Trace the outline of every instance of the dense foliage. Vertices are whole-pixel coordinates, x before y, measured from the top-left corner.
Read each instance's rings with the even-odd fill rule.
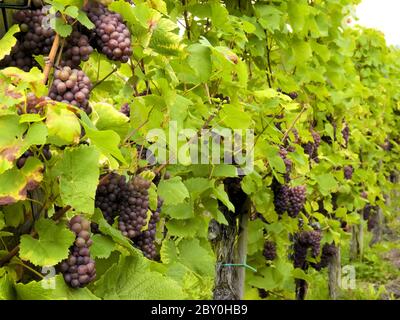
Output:
[[[381,33],[348,24],[358,0],[202,1],[194,0],[108,1],[52,0],[50,6],[14,12],[14,24],[1,40],[0,53],[0,230],[0,299],[211,299],[218,282],[218,267],[237,268],[225,264],[246,264],[244,298],[306,298],[307,284],[313,284],[315,272],[323,270],[351,238],[350,228],[363,228],[366,208],[379,208],[387,219],[392,218],[388,200],[398,186],[396,179],[399,168],[400,52],[387,46]],[[170,137],[172,130],[190,129],[197,134],[209,128],[250,129],[254,131],[254,146],[239,153],[254,153],[254,169],[244,174],[239,163],[225,164],[222,152],[214,164],[197,164],[184,154],[179,156],[179,163],[157,163],[156,139],[148,138],[153,129],[162,129]],[[239,223],[246,226],[233,235],[246,242],[239,254],[241,261],[221,261],[217,236],[212,231],[231,226],[234,230]],[[194,141],[190,136],[181,136],[175,141],[167,139],[165,148],[170,152]],[[51,278],[45,271],[54,268]],[[247,234],[246,240],[241,239],[240,232]],[[45,286],[53,279],[55,287]]]

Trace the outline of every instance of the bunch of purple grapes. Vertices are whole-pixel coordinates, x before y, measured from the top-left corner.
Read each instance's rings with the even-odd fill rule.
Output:
[[[320,251],[320,243],[322,236],[320,230],[313,230],[311,231],[302,231],[295,236],[294,247],[294,256],[293,254],[294,266],[296,268],[300,268],[304,270],[307,268],[307,255],[310,250],[311,252],[311,257],[315,258],[319,255]]]
[[[348,146],[350,135],[350,129],[347,123],[345,121],[344,126],[344,127],[341,132],[342,134],[343,139],[345,143],[345,148],[349,147]]]
[[[152,183],[140,176],[136,176],[121,189],[121,199],[119,209],[119,213],[118,226],[123,235],[131,239],[132,239],[140,235],[142,227],[146,225],[147,213],[149,209],[149,195],[148,191]]]
[[[54,80],[50,90],[49,96],[51,99],[73,105],[83,110],[89,115],[92,111],[89,105],[89,101],[90,91],[92,87],[91,81],[85,74],[82,70],[75,69],[65,66],[55,71],[54,76]]]
[[[63,53],[61,65],[64,66],[68,66],[71,68],[78,68],[81,62],[82,61],[86,61],[89,59],[89,55],[93,52],[93,49],[89,42],[89,38],[77,30],[75,30],[65,41],[66,44]]]
[[[288,157],[287,159],[288,151],[282,147],[280,147],[279,154],[279,155],[284,162],[286,169],[286,171],[284,175],[284,179],[287,184],[290,180],[290,171],[291,173],[293,163],[292,162]]]
[[[131,33],[124,23],[120,14],[111,11],[101,4],[97,3],[90,3],[86,10],[88,17],[95,25],[94,31],[92,32],[93,44],[98,50],[107,56],[110,60],[120,61],[124,63],[127,62],[132,54],[131,45]]]
[[[318,153],[318,149],[321,143],[321,137],[319,133],[314,130],[311,130],[311,134],[313,139],[313,142],[310,141],[303,145],[304,152],[309,155],[310,159],[315,161],[315,162],[319,163]]]
[[[126,188],[126,177],[115,173],[111,173],[105,176],[101,179],[96,191],[95,206],[101,210],[105,219],[108,223],[112,225],[116,216],[118,215],[121,198],[121,194],[122,190]]]
[[[17,168],[21,169],[25,164],[28,158],[29,158],[34,156],[34,152],[30,150],[28,150],[24,152],[23,155],[18,158],[16,164]],[[41,158],[42,161],[46,160],[50,160],[52,156],[49,145],[44,145],[42,151],[43,158]],[[37,146],[38,148],[41,146]]]
[[[275,242],[268,240],[266,240],[264,244],[264,246],[263,255],[267,261],[270,261],[275,260],[276,256],[277,258],[276,246]]]
[[[152,214],[149,221],[147,230],[141,232],[139,236],[133,239],[136,246],[143,252],[144,256],[150,259],[155,259],[157,255],[156,246],[155,247],[156,228],[157,224],[160,220],[160,214],[163,202],[163,201],[160,197],[158,200],[157,208]]]
[[[92,241],[90,238],[90,222],[79,215],[77,215],[70,220],[69,227],[75,233],[76,237],[74,244],[70,249],[70,256],[60,264],[60,268],[66,283],[70,286],[74,288],[84,287],[96,278],[95,261],[90,258],[90,246],[92,245]]]
[[[42,54],[45,55],[49,53],[56,33],[51,29],[49,25],[46,25],[46,16],[48,15],[48,11],[45,7],[40,9],[28,10],[22,10],[15,12],[13,17],[15,22],[21,25],[20,26],[21,34],[19,35],[21,47],[21,49],[31,54],[38,55]]]
[[[344,172],[344,176],[346,180],[351,180],[353,175],[354,170],[352,166],[350,165],[346,165],[348,166],[344,166],[343,170]]]
[[[332,260],[338,253],[338,247],[333,243],[331,244],[325,243],[323,247],[322,246],[320,262],[312,266],[317,270],[321,270],[322,268],[326,268]]]
[[[281,215],[286,212],[287,212],[290,217],[297,217],[300,212],[304,207],[305,202],[306,198],[306,186],[300,186],[292,187],[285,185],[280,185],[275,179],[272,185],[272,189],[274,194],[274,204],[276,212]]]
[[[44,111],[44,106],[45,102],[51,100],[47,97],[38,97],[33,93],[28,93],[26,97],[26,99],[25,103],[20,103],[22,104],[17,105],[17,112],[19,115],[24,114],[38,114],[43,115]]]

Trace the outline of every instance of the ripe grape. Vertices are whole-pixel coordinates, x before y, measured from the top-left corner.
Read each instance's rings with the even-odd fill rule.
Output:
[[[95,28],[91,35],[94,40],[93,44],[99,52],[104,53],[110,60],[120,61],[124,63],[127,62],[132,54],[131,45],[131,33],[124,23],[120,14],[108,10],[104,5],[97,3],[91,3],[86,9],[88,17],[95,25]]]
[[[28,150],[24,152],[22,156],[21,156],[17,159],[16,164],[17,168],[21,169],[25,164],[27,160],[29,157],[33,157],[34,155],[33,151],[29,150]],[[49,145],[44,145],[42,149],[42,155],[40,156],[40,160],[44,161],[45,160],[50,160],[52,156]],[[36,146],[39,148],[40,148],[40,146]]]
[[[123,187],[121,191],[121,200],[119,210],[118,226],[123,235],[132,239],[139,235],[143,226],[145,226],[147,217],[147,213],[149,209],[149,199],[148,190],[150,187],[151,183],[140,176],[136,176]]]
[[[276,249],[276,245],[273,241],[267,240],[264,244],[263,257],[264,255],[265,259],[270,261],[275,260],[276,256],[277,256]]]
[[[101,210],[105,219],[109,224],[113,224],[115,218],[118,214],[121,198],[121,192],[124,187],[125,189],[126,181],[125,176],[120,175],[116,173],[112,173],[105,176],[101,179],[96,191],[95,206]]]
[[[156,211],[152,212],[152,214],[149,221],[147,230],[141,232],[139,236],[133,239],[136,246],[143,252],[144,256],[149,259],[153,259],[157,256],[156,245],[155,247],[156,226],[160,219],[160,214],[163,202],[163,200],[159,197]]]
[[[54,80],[51,87],[49,95],[51,99],[73,105],[83,110],[88,114],[90,114],[92,110],[89,105],[89,101],[90,91],[92,87],[91,81],[85,74],[82,70],[75,69],[65,66],[55,71],[54,76]]]
[[[279,155],[284,162],[286,168],[286,172],[284,175],[285,182],[288,183],[290,180],[290,173],[292,169],[292,165],[293,165],[291,160],[287,158],[288,151],[282,147],[280,147],[279,154]]]
[[[68,66],[72,68],[76,68],[80,66],[81,61],[86,61],[89,59],[89,55],[93,52],[93,48],[89,43],[89,39],[87,36],[76,30],[65,40],[66,45],[63,52],[63,59],[61,63],[62,66]]]
[[[60,264],[60,268],[66,283],[73,288],[77,288],[85,286],[95,279],[96,276],[95,261],[90,258],[90,251],[89,249],[92,244],[92,240],[90,238],[90,222],[78,214],[70,220],[69,225],[70,230],[74,232],[76,236],[75,242],[70,249],[69,257]]]
[[[300,186],[290,187],[286,185],[281,185],[278,181],[274,180],[271,187],[274,194],[274,204],[276,212],[281,215],[286,211],[290,217],[297,217],[300,212],[304,207],[305,202],[306,198],[306,186]]]
[[[128,103],[125,103],[125,105],[124,103],[120,109],[120,112],[128,117],[130,117],[130,107]]]
[[[316,258],[320,252],[320,243],[322,236],[320,230],[313,230],[311,231],[302,231],[295,236],[294,249],[294,267],[296,268],[307,269],[307,260],[306,260],[309,249],[310,249],[312,258]]]
[[[344,127],[341,132],[345,143],[345,148],[349,147],[348,146],[350,135],[350,129],[347,123],[346,124],[345,122]]]
[[[343,167],[344,172],[344,176],[346,180],[351,180],[351,179],[353,175],[353,167],[350,165]]]

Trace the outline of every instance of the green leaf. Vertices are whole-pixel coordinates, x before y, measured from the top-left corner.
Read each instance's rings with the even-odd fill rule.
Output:
[[[172,218],[177,219],[186,219],[193,218],[194,216],[194,212],[193,203],[184,202],[179,204],[166,206],[164,208],[164,212],[169,216]]]
[[[73,112],[66,109],[66,106],[58,102],[55,106],[48,108],[46,123],[48,130],[49,137],[47,142],[60,146],[79,143],[81,129],[78,118],[76,116]]]
[[[118,163],[115,159],[119,160],[122,163],[127,164],[119,148],[120,136],[116,132],[109,130],[100,131],[92,128],[88,126],[84,123],[82,123],[85,129],[86,135],[91,141],[91,142],[103,155],[107,157],[110,162],[110,166],[113,168],[118,168]]]
[[[235,210],[235,209],[234,205],[230,202],[228,194],[225,192],[223,183],[222,185],[221,183],[219,186],[213,189],[213,192],[217,199],[221,201],[230,211],[234,212]]]
[[[42,219],[35,222],[35,228],[38,233],[39,239],[35,239],[29,235],[25,235],[21,236],[20,249],[19,255],[21,259],[31,261],[34,265],[43,266],[51,266],[55,265],[68,257],[70,247],[75,239],[75,234],[68,229],[62,224],[57,224],[52,220]]]
[[[240,107],[238,105],[226,104],[220,112],[220,116],[223,121],[223,122],[228,128],[235,129],[246,129],[250,128],[250,127],[252,120],[249,114],[247,113]]]
[[[166,180],[161,181],[158,187],[158,194],[164,201],[165,205],[177,204],[182,203],[185,199],[189,197],[189,193],[185,185],[182,181],[182,177],[173,177],[173,178]]]
[[[57,163],[56,169],[59,173],[60,194],[62,200],[65,205],[70,204],[76,211],[92,214],[94,211],[94,200],[98,182],[99,172],[99,153],[93,146],[81,146],[76,149],[67,149],[64,154],[60,162]]]
[[[0,300],[14,300],[15,298],[15,293],[13,289],[13,281],[11,276],[4,268],[0,268]]]
[[[94,28],[95,25],[91,22],[84,11],[80,10],[79,10],[78,14],[77,19],[80,23],[88,29],[90,30]]]
[[[109,237],[101,235],[102,234],[96,234],[92,236],[93,244],[90,249],[92,259],[93,258],[108,258],[111,254],[115,247],[115,245],[113,241]]]
[[[62,275],[57,275],[51,278],[51,271],[45,280],[37,281],[32,281],[26,284],[22,283],[16,283],[15,288],[18,300],[100,300],[87,288],[82,288],[78,290],[68,287],[63,278]]]
[[[100,130],[112,130],[116,132],[121,136],[125,136],[127,134],[129,127],[129,118],[117,110],[111,105],[103,103],[96,103],[91,105],[93,109],[97,114],[99,118],[97,119],[96,123],[96,127]]]
[[[315,177],[315,179],[319,185],[319,189],[322,195],[326,196],[335,191],[338,187],[338,182],[337,182],[332,174],[326,173],[328,174],[323,174]]]
[[[92,217],[92,221],[99,225],[99,229],[104,235],[109,236],[113,239],[113,241],[128,250],[129,253],[133,255],[141,255],[138,250],[133,247],[129,239],[123,236],[121,232],[110,225],[104,218],[102,213],[99,208],[98,210],[96,207],[94,215]]]
[[[188,62],[190,66],[194,71],[200,83],[203,82],[207,82],[211,74],[212,69],[211,58],[211,52],[210,48],[200,44],[193,44],[187,48],[188,54],[189,54],[188,58]]]
[[[71,34],[72,32],[72,26],[65,22],[63,19],[59,18],[54,18],[56,19],[52,19],[51,22],[52,27],[61,37],[65,38]]]
[[[17,40],[14,36],[14,34],[20,31],[19,25],[18,24],[14,24],[0,40],[0,60],[2,60],[5,56],[9,54],[17,42]]]
[[[199,239],[185,239],[180,242],[178,247],[179,253],[179,261],[185,265],[198,274],[207,276],[214,277],[215,269],[215,257],[210,247],[208,245],[207,249],[200,245]]]
[[[68,6],[64,11],[65,14],[73,18],[77,18],[78,16],[78,8],[75,6]]]
[[[184,295],[181,288],[178,283],[157,272],[150,271],[147,261],[140,257],[122,257],[117,265],[113,265],[95,284],[94,293],[98,296],[106,300],[144,300],[183,299]]]
[[[30,157],[26,162],[23,168],[19,171],[17,168],[13,168],[7,171],[0,175],[0,205],[5,205],[14,203],[18,201],[25,200],[27,197],[27,192],[32,190],[36,188],[43,178],[42,174],[43,170],[43,164],[37,159]]]

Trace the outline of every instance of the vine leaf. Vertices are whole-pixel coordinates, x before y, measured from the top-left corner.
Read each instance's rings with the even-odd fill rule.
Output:
[[[18,24],[14,24],[8,31],[0,40],[0,60],[2,60],[5,56],[9,54],[17,42],[17,40],[14,36],[14,34],[20,31],[19,26]]]
[[[68,204],[78,211],[91,214],[94,212],[94,202],[95,194],[98,182],[99,170],[98,166],[99,160],[99,152],[92,146],[81,146],[76,149],[67,149],[64,153],[63,157],[57,165],[55,170],[58,171],[61,197],[64,204]]]
[[[98,258],[107,259],[111,254],[115,247],[114,243],[110,237],[98,234],[96,234],[92,236],[93,244],[90,249],[92,258]]]
[[[121,136],[125,136],[129,129],[129,118],[117,110],[111,105],[104,103],[95,103],[91,105],[93,110],[99,117],[96,122],[96,127],[100,130],[112,130],[116,132]]]
[[[56,145],[57,146],[61,146],[79,142],[81,130],[80,124],[78,119],[73,112],[69,110],[61,103],[57,103],[54,107],[49,107],[47,113],[46,125],[47,125],[49,135],[48,142]]]
[[[189,193],[188,190],[183,182],[181,177],[173,177],[173,178],[166,180],[161,181],[158,187],[158,193],[161,198],[163,198],[165,205],[176,204],[182,203],[185,199],[189,197]]]
[[[121,232],[112,227],[104,218],[100,210],[99,209],[95,209],[95,213],[92,217],[92,221],[98,224],[100,230],[103,234],[111,237],[115,243],[119,244],[120,245],[129,251],[130,254],[135,255],[141,255],[132,245],[129,239],[123,236]]]
[[[117,168],[119,163],[115,160],[119,160],[121,163],[126,164],[126,161],[118,147],[121,139],[119,135],[115,132],[111,130],[98,130],[93,126],[87,123],[91,121],[89,120],[86,114],[82,113],[82,124],[85,130],[87,136],[90,140],[93,145],[109,160],[111,168]]]
[[[51,266],[55,265],[68,257],[70,247],[75,239],[75,235],[62,224],[56,224],[53,220],[45,219],[40,219],[35,224],[35,228],[39,235],[39,239],[35,239],[30,235],[25,235],[21,236],[20,249],[19,255],[21,259],[29,261],[35,265],[44,266]]]
[[[0,205],[7,205],[12,204],[18,201],[25,200],[27,197],[27,192],[32,190],[36,188],[43,178],[42,171],[43,173],[43,165],[38,159],[30,157],[26,162],[23,168],[19,170],[15,167],[0,174]]]
[[[1,268],[0,271],[0,300],[14,300],[15,298],[15,294],[13,288],[13,283],[11,275],[3,268]]]
[[[130,300],[141,300],[184,299],[184,293],[178,283],[158,272],[150,271],[148,263],[145,259],[138,256],[135,257],[131,256],[125,257],[121,256],[119,263],[111,267],[95,284],[94,294],[105,299]]]
[[[82,288],[78,290],[68,287],[65,282],[61,275],[55,275],[57,276],[48,279],[44,279],[40,281],[33,281],[26,284],[20,283],[15,284],[15,290],[17,295],[17,299],[24,300],[100,300],[87,288]]]

